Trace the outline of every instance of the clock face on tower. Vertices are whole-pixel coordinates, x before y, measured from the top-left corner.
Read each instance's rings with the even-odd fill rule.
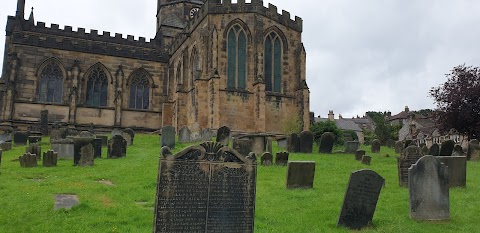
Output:
[[[190,18],[193,18],[199,10],[200,9],[195,7],[191,9],[189,14]]]

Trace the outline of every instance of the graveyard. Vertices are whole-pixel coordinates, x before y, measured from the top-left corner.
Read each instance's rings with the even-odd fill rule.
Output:
[[[38,167],[22,168],[18,160],[18,156],[25,154],[25,146],[15,146],[9,151],[3,151],[0,173],[0,232],[151,232],[154,220],[155,200],[160,152],[158,135],[135,135],[135,143],[127,147],[126,157],[107,159],[107,147],[102,147],[102,157],[95,159],[94,166],[73,166],[72,160],[58,160],[56,167],[42,167],[40,161]],[[408,188],[399,186],[397,166],[397,155],[394,148],[381,147],[379,152],[373,154],[370,146],[361,146],[362,152],[371,157],[370,165],[358,161],[355,154],[339,152],[346,148],[335,146],[332,154],[318,153],[318,146],[314,143],[313,154],[290,153],[287,161],[310,161],[314,163],[314,175],[313,188],[287,189],[286,181],[287,169],[284,163],[261,165],[261,156],[257,155],[257,171],[254,228],[255,232],[352,232],[347,228],[337,226],[349,179],[352,173],[364,169],[373,170],[386,181],[381,190],[371,226],[362,228],[361,232],[474,232],[478,229],[476,218],[480,204],[478,193],[480,185],[480,163],[467,161],[467,176],[465,188],[450,188],[450,213],[449,220],[435,221],[417,221],[410,217]],[[72,208],[59,208],[55,210],[55,196],[60,199],[73,194],[79,202]],[[39,144],[44,153],[50,149],[49,137],[43,137]],[[196,143],[177,143],[171,153],[176,153]],[[273,155],[284,150],[274,142],[272,148]]]

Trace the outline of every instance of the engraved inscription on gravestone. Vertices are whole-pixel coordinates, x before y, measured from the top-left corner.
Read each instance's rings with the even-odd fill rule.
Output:
[[[408,184],[408,170],[410,166],[414,164],[423,156],[419,147],[415,146],[408,146],[404,151],[401,157],[397,158],[398,172],[399,185],[405,188]]]
[[[190,146],[177,154],[173,155],[168,147],[162,147],[161,152],[157,189],[153,232],[166,232],[170,233],[183,232],[254,232],[254,218],[256,175],[256,161],[255,154],[251,153],[249,156],[245,156],[230,148],[226,147],[219,143],[205,142],[198,146]]]

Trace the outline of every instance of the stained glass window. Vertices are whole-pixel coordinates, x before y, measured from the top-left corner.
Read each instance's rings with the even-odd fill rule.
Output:
[[[57,63],[51,61],[44,67],[40,75],[39,99],[39,101],[43,102],[58,103],[62,102],[63,78],[63,73]]]
[[[149,109],[149,97],[150,85],[147,77],[146,74],[140,74],[132,78],[130,85],[130,105],[129,103],[130,108],[135,109],[145,109],[143,110]]]
[[[267,36],[265,40],[264,57],[264,73],[266,85],[266,91],[281,92],[282,90],[282,44],[280,38],[277,34],[272,32]]]
[[[246,36],[243,30],[237,24],[230,29],[228,33],[228,46],[227,50],[228,59],[227,82],[227,88],[232,89],[239,89],[244,90],[246,87]]]
[[[106,74],[104,70],[99,67],[97,67],[90,72],[89,78],[87,82],[86,103],[88,106],[99,107],[103,107],[107,106],[108,84],[108,79]]]

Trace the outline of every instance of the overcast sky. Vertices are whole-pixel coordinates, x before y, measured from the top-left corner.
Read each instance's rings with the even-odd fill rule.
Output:
[[[318,116],[326,117],[329,110],[334,110],[336,117],[341,114],[345,117],[361,116],[367,111],[390,111],[394,114],[403,110],[407,104],[411,110],[434,107],[433,101],[428,95],[429,89],[446,81],[445,75],[455,66],[462,64],[480,66],[480,1],[476,0],[336,0],[264,0],[264,5],[271,3],[277,6],[280,13],[282,9],[291,12],[291,17],[298,16],[304,19],[303,39],[307,53],[307,81],[310,88],[310,109]],[[111,32],[153,38],[155,33],[156,0],[84,0],[80,2],[60,0],[27,0],[26,19],[34,6],[35,21],[59,24],[61,29],[65,25]],[[7,15],[14,15],[16,10],[16,0],[1,0],[0,15],[0,26],[5,29]],[[0,39],[0,60],[3,60],[4,35]]]

